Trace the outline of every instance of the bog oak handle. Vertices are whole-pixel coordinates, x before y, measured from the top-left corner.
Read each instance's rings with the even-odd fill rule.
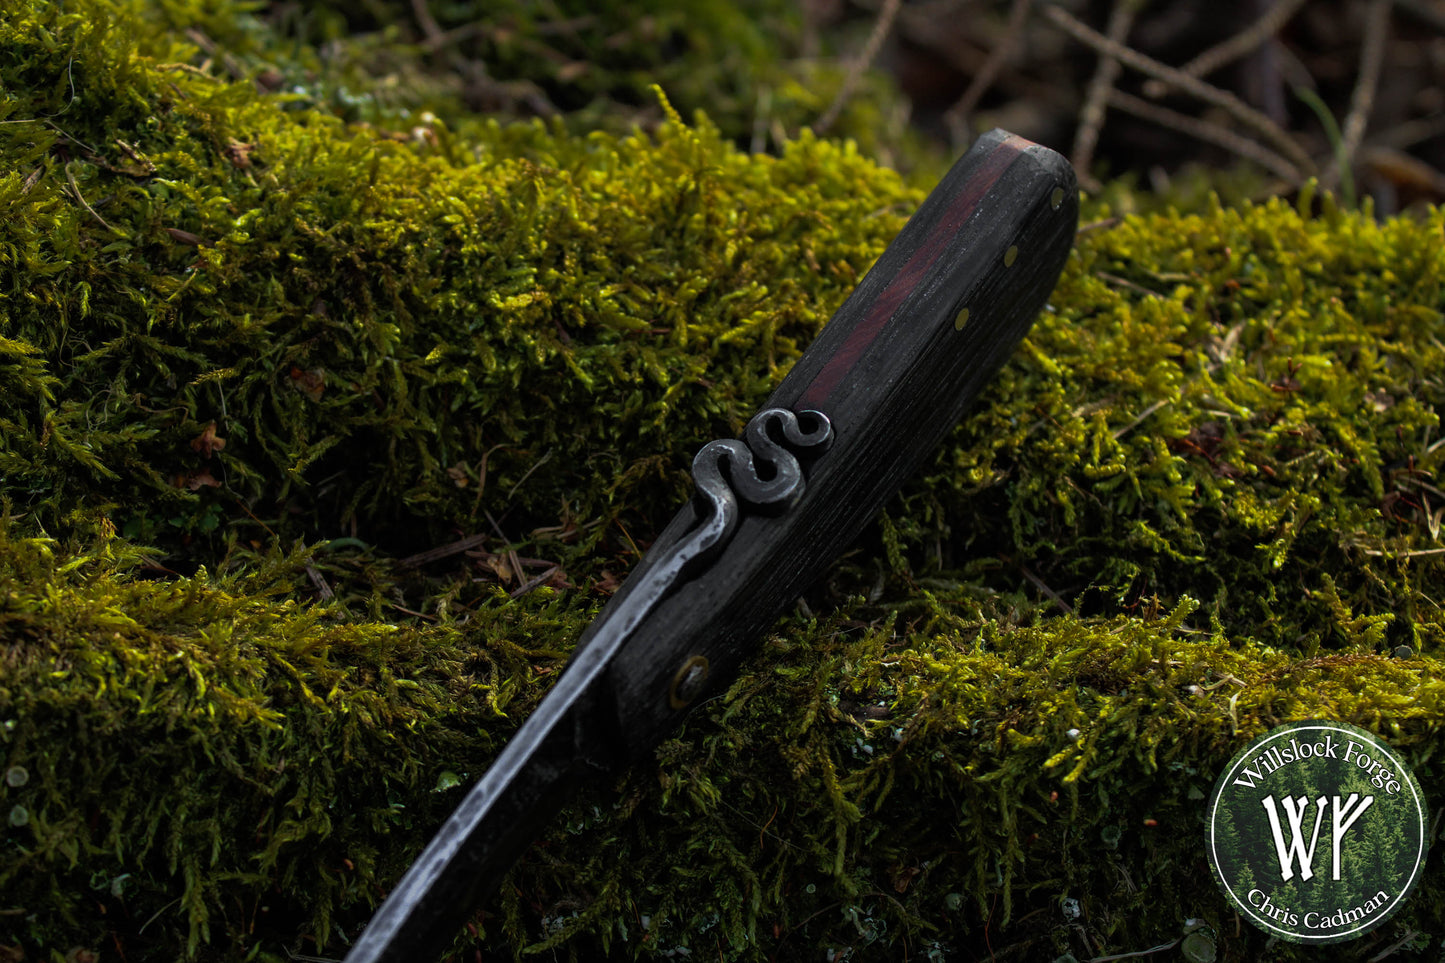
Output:
[[[730,445],[729,470],[737,474],[761,452],[747,440],[764,432],[789,463],[802,465],[802,487],[783,511],[748,510],[746,498],[736,499],[725,542],[718,543],[636,621],[610,668],[616,723],[635,756],[645,753],[689,705],[731,679],[757,638],[845,547],[935,448],[1022,338],[1053,289],[1072,246],[1078,217],[1076,178],[1066,159],[1046,148],[1000,130],[984,135],[943,179],[794,366],[740,441],[714,442],[701,452],[695,469],[702,497],[679,513],[630,580],[646,583],[671,554],[685,550],[698,531],[721,527],[719,509],[708,503],[722,473],[709,453]],[[810,431],[830,427],[828,443],[822,452],[791,444],[783,431],[759,422],[791,411]]]

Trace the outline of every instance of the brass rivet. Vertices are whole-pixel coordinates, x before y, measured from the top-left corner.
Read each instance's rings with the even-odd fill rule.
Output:
[[[1011,266],[1017,258],[1018,252],[1017,244],[1009,247],[1004,256],[1004,265],[1007,267]]]
[[[965,307],[960,310],[955,319],[954,326],[956,331],[961,331],[968,321],[970,314],[970,309]]]
[[[1053,209],[1057,210],[1061,205],[1065,195],[1063,188],[1059,187],[1054,189],[1051,195],[1051,205]]]
[[[681,666],[674,677],[669,690],[669,705],[675,710],[684,708],[699,694],[709,673],[709,663],[706,657],[699,655],[694,655]]]

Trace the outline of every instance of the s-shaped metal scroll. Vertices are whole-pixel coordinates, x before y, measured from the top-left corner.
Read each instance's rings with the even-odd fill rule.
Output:
[[[799,456],[817,456],[830,446],[834,437],[831,422],[821,411],[807,410],[798,413],[782,408],[768,408],[753,417],[743,433],[743,440],[722,439],[709,442],[695,455],[692,472],[698,496],[705,504],[703,519],[666,550],[626,599],[625,608],[607,628],[609,636],[625,639],[676,586],[695,574],[724,548],[740,522],[743,503],[762,512],[782,513],[797,502],[805,491],[805,480]]]
[[[819,411],[805,411],[800,414],[781,408],[769,408],[753,417],[744,433],[745,441],[727,439],[712,441],[699,450],[693,461],[693,476],[699,495],[709,503],[711,511],[707,518],[672,549],[666,562],[690,571],[694,563],[707,561],[725,546],[735,530],[741,514],[739,500],[758,510],[780,514],[800,500],[806,485],[798,455],[816,455],[826,450],[834,438],[830,420]],[[771,478],[763,479],[758,462],[771,467]],[[807,430],[801,426],[804,419],[812,424]],[[781,434],[781,443],[771,433],[775,430]],[[725,463],[728,469],[726,479],[722,470]]]

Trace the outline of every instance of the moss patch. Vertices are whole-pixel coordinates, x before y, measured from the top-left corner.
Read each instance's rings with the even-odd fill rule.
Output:
[[[18,93],[0,137],[13,163],[0,196],[7,227],[5,350],[15,373],[0,416],[9,424],[4,470],[19,507],[50,525],[78,511],[107,515],[125,536],[186,554],[198,538],[208,551],[243,518],[253,534],[349,533],[390,544],[424,517],[433,533],[509,510],[533,526],[563,517],[590,520],[626,504],[679,490],[675,457],[698,438],[733,432],[901,223],[915,195],[852,151],[806,139],[772,160],[730,151],[711,129],[668,128],[661,138],[572,138],[533,128],[484,126],[478,140],[457,141],[439,121],[405,135],[356,124],[189,69],[194,48],[158,65],[119,25],[108,32],[77,16],[55,24],[54,52],[36,38],[39,21],[10,22],[7,41],[26,66],[2,81]],[[48,70],[58,81],[44,97],[27,76]]]
[[[1383,641],[1431,648],[1442,643],[1441,601],[1426,586],[1441,581],[1443,553],[1435,551],[1445,499],[1432,487],[1443,457],[1438,411],[1445,401],[1440,330],[1443,216],[1376,224],[1367,213],[1342,213],[1327,200],[1321,217],[1307,217],[1280,201],[1247,208],[1133,218],[1082,237],[1053,301],[1017,357],[991,388],[987,404],[960,427],[957,447],[941,452],[936,469],[900,513],[922,547],[939,531],[955,531],[953,563],[966,568],[1013,566],[1012,586],[1025,566],[1044,584],[1091,612],[1110,612],[1195,593],[1229,632],[1307,651]]]

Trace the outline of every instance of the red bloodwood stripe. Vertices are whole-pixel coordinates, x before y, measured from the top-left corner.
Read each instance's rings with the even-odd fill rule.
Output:
[[[797,408],[828,410],[827,402],[847,372],[855,366],[892,317],[899,306],[923,279],[947,245],[973,214],[979,202],[1032,142],[1016,135],[1009,135],[988,157],[981,168],[967,182],[966,188],[955,197],[935,224],[931,233],[874,301],[866,316],[857,323],[838,352],[834,354],[800,395]]]

